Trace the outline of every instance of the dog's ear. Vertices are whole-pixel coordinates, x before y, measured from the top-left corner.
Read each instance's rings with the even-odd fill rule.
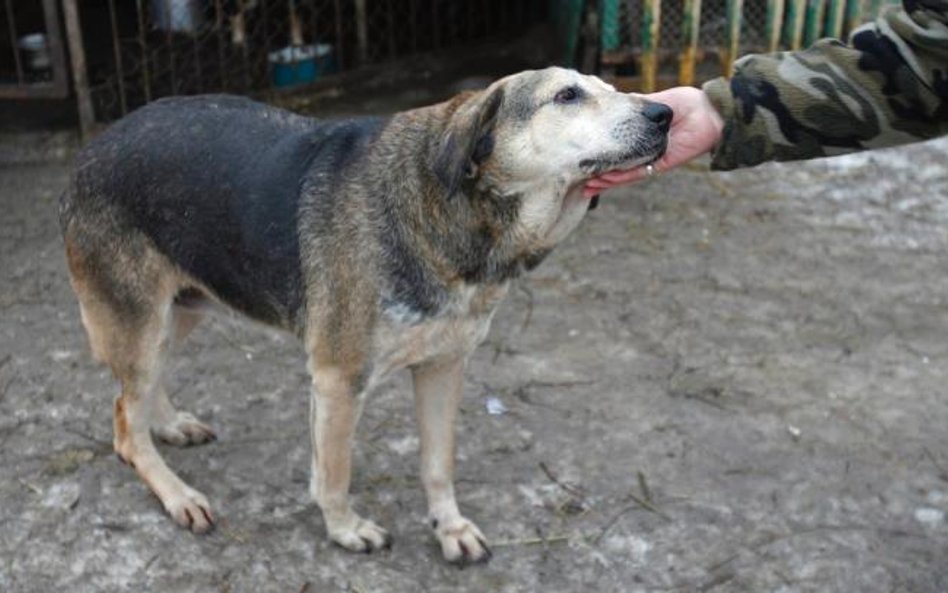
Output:
[[[434,173],[445,188],[449,197],[454,195],[465,178],[475,175],[477,168],[491,153],[494,147],[493,128],[498,111],[503,101],[503,87],[498,86],[496,89],[483,91],[473,96],[459,106],[450,119],[441,137],[433,163]]]

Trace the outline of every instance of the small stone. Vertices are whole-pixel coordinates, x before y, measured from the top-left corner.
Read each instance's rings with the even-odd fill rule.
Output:
[[[914,516],[917,521],[928,526],[934,526],[943,522],[945,518],[945,512],[941,510],[933,508],[919,508],[915,510]]]
[[[68,510],[74,508],[78,503],[80,496],[80,486],[76,483],[68,482],[54,484],[48,490],[41,504],[45,507],[63,510]]]
[[[494,396],[489,396],[486,401],[486,408],[489,415],[501,415],[505,414],[508,410],[504,403],[498,398]]]

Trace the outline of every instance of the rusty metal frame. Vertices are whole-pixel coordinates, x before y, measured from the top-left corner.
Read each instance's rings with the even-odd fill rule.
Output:
[[[44,19],[45,31],[51,63],[52,80],[37,82],[26,82],[19,57],[16,58],[17,68],[17,83],[0,83],[0,98],[28,99],[35,98],[66,98],[69,94],[66,58],[59,22],[59,14],[57,0],[42,0]],[[10,19],[11,37],[14,53],[20,50],[16,47],[17,37],[11,4],[7,1],[5,8]]]

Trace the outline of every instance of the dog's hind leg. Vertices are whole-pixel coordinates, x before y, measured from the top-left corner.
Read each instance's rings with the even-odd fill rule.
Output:
[[[87,248],[85,253],[66,237],[67,253],[73,286],[79,298],[83,321],[96,357],[108,364],[121,383],[121,393],[114,403],[114,447],[120,458],[134,468],[176,522],[196,532],[206,532],[213,524],[210,506],[204,495],[187,485],[164,463],[152,440],[151,432],[161,400],[160,381],[161,365],[168,349],[173,327],[172,300],[177,289],[174,270],[157,255],[131,237],[121,246],[108,249]]]
[[[201,422],[194,416],[187,412],[178,411],[171,402],[166,390],[159,380],[155,386],[155,411],[152,423],[152,431],[155,437],[166,443],[179,446],[196,445],[216,440],[216,436],[212,428]],[[200,321],[203,316],[201,311],[191,307],[181,305],[176,302],[171,310],[173,333],[171,343],[175,346],[179,345]]]
[[[311,494],[321,508],[329,535],[332,541],[349,550],[359,552],[370,552],[391,546],[391,539],[388,532],[371,521],[359,516],[352,508],[349,495],[351,475],[351,452],[355,428],[361,411],[364,394],[353,389],[358,382],[353,376],[335,368],[314,368],[313,373],[314,386],[310,409],[313,446],[313,471],[310,488]]]
[[[463,389],[463,372],[466,361],[462,358],[431,363],[413,368],[413,375],[416,409],[421,435],[421,477],[428,498],[430,522],[446,560],[459,564],[488,561],[491,555],[484,536],[475,524],[461,515],[456,502],[453,481],[455,448],[454,433],[454,424]]]

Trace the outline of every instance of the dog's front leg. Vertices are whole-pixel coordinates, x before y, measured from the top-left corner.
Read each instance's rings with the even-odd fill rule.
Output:
[[[457,563],[479,562],[489,560],[491,554],[483,535],[476,525],[461,515],[456,502],[453,483],[454,455],[454,424],[463,388],[464,358],[459,358],[446,361],[433,362],[413,368],[416,409],[421,435],[421,476],[429,502],[429,518],[446,560]]]
[[[313,450],[313,462],[310,492],[321,508],[330,538],[344,548],[359,552],[371,552],[378,549],[390,547],[392,539],[386,531],[371,521],[363,518],[353,511],[349,498],[351,471],[351,453],[354,432],[361,410],[364,394],[355,392],[353,379],[337,369],[316,369],[313,374],[313,389],[310,412]]]

